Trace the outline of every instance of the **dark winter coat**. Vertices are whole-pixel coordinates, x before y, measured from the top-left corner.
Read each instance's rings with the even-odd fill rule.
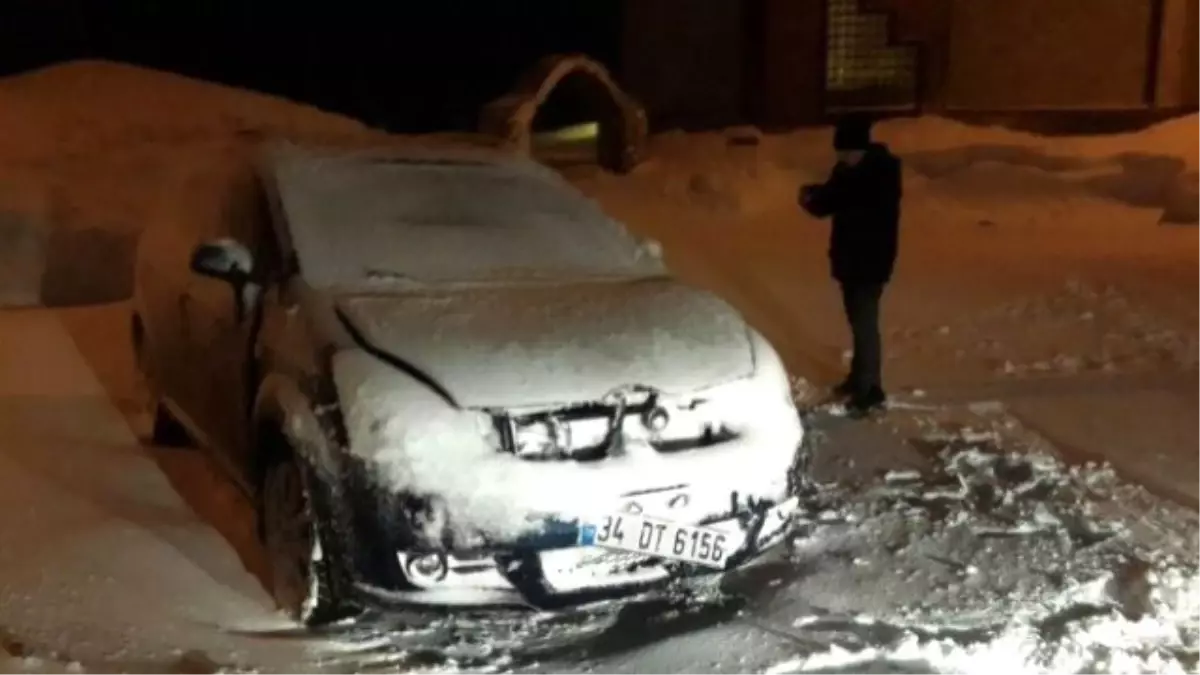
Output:
[[[829,252],[833,278],[843,283],[887,283],[891,277],[897,253],[901,195],[901,162],[884,144],[871,144],[861,161],[853,166],[838,163],[826,183],[806,188],[807,199],[802,199],[802,206],[816,217],[833,216]]]

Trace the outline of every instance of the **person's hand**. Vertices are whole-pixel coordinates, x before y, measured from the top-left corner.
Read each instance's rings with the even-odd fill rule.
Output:
[[[807,209],[810,207],[816,187],[813,185],[803,185],[800,189],[798,197],[798,204]]]

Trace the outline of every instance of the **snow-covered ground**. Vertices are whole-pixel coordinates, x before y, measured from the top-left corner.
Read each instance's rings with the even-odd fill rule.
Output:
[[[1197,229],[1159,223],[1168,202],[1184,192],[1195,223],[1198,118],[1187,116],[1136,134],[1099,138],[1045,139],[998,129],[980,129],[934,118],[885,122],[875,132],[905,159],[905,196],[899,269],[884,301],[889,350],[888,376],[892,383],[925,387],[990,378],[1100,370],[1125,372],[1196,367]],[[792,358],[814,370],[835,371],[840,365],[844,341],[837,297],[830,287],[825,256],[828,229],[794,207],[798,184],[824,178],[832,159],[828,130],[809,130],[759,138],[757,146],[729,142],[739,134],[667,134],[654,139],[651,161],[626,178],[580,167],[569,171],[576,181],[636,228],[661,239],[680,271],[744,297],[752,315],[791,349]]]
[[[677,607],[599,608],[559,617],[428,617],[326,637],[290,638],[255,575],[262,569],[247,504],[198,453],[144,447],[123,304],[65,310],[6,310],[0,323],[0,671],[449,670],[832,672],[994,671],[1197,672],[1197,514],[1154,496],[1103,466],[1063,466],[1084,456],[1110,459],[1118,469],[1149,464],[1148,484],[1169,473],[1195,476],[1197,332],[1197,119],[1193,115],[1126,136],[1050,139],[926,118],[884,123],[877,132],[907,161],[901,264],[885,299],[889,385],[904,403],[880,422],[850,423],[815,409],[810,423],[827,439],[817,449],[814,512],[822,515],[792,551]],[[208,167],[244,159],[244,141],[277,136],[331,143],[393,142],[355,122],[282,101],[109,64],[77,64],[0,81],[0,255],[0,302],[72,304],[118,300],[127,289],[129,252],[139,230],[195,204],[227,198]],[[809,404],[842,373],[846,335],[824,257],[827,229],[795,208],[796,186],[822,177],[832,159],[827,130],[763,137],[737,129],[727,133],[659,135],[648,163],[622,178],[577,165],[563,171],[633,229],[663,242],[668,262],[680,275],[720,291],[775,343],[801,381],[797,398]]]
[[[814,521],[788,555],[765,563],[690,601],[618,612],[612,605],[559,617],[411,617],[322,639],[291,637],[252,573],[259,567],[247,507],[196,452],[140,447],[126,418],[111,403],[100,378],[74,343],[121,314],[117,305],[79,315],[34,311],[9,313],[0,320],[0,347],[26,358],[6,361],[0,375],[0,413],[6,433],[0,527],[7,545],[0,556],[0,637],[13,658],[0,662],[10,672],[50,671],[381,670],[703,671],[840,672],[850,669],[961,672],[978,659],[1011,665],[1018,672],[1195,672],[1197,641],[1196,514],[1122,483],[1105,467],[1065,468],[1051,446],[995,406],[898,408],[881,423],[850,424],[817,411],[810,422],[828,438],[817,446],[814,468],[819,481],[809,502]]]

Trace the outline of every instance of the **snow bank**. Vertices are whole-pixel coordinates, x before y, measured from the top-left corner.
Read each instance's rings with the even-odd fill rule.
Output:
[[[6,129],[0,140],[0,270],[0,305],[64,305],[109,301],[128,296],[132,255],[139,231],[162,218],[175,190],[194,167],[220,157],[246,161],[226,149],[247,146],[260,139],[280,137],[330,143],[362,142],[377,135],[357,122],[273,97],[196,81],[180,76],[106,62],[88,61],[66,64],[0,80],[0,128]]]
[[[86,672],[80,663],[73,662],[63,662],[31,655],[19,655],[8,653],[0,643],[0,673],[24,674],[45,673],[81,673]]]
[[[121,298],[128,290],[127,263],[140,230],[159,220],[192,166],[231,147],[243,148],[265,137],[332,145],[401,142],[353,121],[293,102],[164,73],[100,61],[78,61],[0,80],[2,138],[0,142],[0,239],[4,241],[0,295],[7,304],[30,304],[35,298],[53,305]],[[913,193],[941,184],[943,193],[963,190],[993,200],[1095,196],[1156,211],[1163,223],[1200,221],[1200,153],[1189,144],[1200,124],[1195,117],[1173,120],[1144,131],[1108,137],[1046,138],[990,127],[974,127],[939,118],[888,121],[878,126],[878,135],[908,159],[907,185]],[[621,186],[624,191],[641,185],[649,195],[729,222],[793,211],[797,184],[822,179],[832,159],[827,130],[806,130],[774,136],[736,128],[722,133],[664,133],[651,139],[649,161]],[[442,139],[480,143],[478,135],[441,135]],[[593,176],[582,183],[612,180]]]
[[[100,61],[81,61],[0,80],[0,126],[8,131],[0,142],[0,241],[4,241],[0,295],[5,304],[70,304],[114,300],[128,294],[128,264],[140,230],[170,214],[176,189],[187,183],[190,168],[211,158],[244,163],[244,150],[258,140],[281,138],[332,146],[400,143],[409,140],[376,132],[355,121],[278,98],[201,82],[175,75]],[[937,199],[959,189],[988,204],[1032,197],[1102,199],[1157,212],[1163,222],[1196,222],[1197,149],[1196,116],[1166,122],[1136,133],[1101,137],[1048,138],[1001,129],[974,127],[937,117],[880,123],[877,133],[907,159],[910,194],[932,189]],[[794,212],[796,185],[823,178],[832,159],[827,129],[804,130],[782,135],[763,135],[743,128],[707,134],[664,133],[650,140],[650,160],[625,182],[601,174],[583,178],[583,184],[610,183],[612,187],[728,222]],[[482,142],[475,134],[440,134],[438,140]]]
[[[1197,222],[1198,115],[1167,121],[1138,132],[1106,136],[1047,137],[995,127],[973,126],[938,117],[888,120],[877,125],[875,135],[905,159],[908,187],[934,185],[949,194],[965,190],[987,200],[1036,199],[1088,196],[1161,211],[1163,222]],[[650,160],[635,172],[639,181],[654,182],[663,197],[720,215],[757,216],[777,209],[794,208],[796,188],[801,183],[823,180],[834,158],[827,129],[807,129],[785,134],[763,135],[736,128],[725,131],[695,134],[668,132],[651,138]]]
[[[931,116],[880,122],[876,134],[906,160],[900,256],[885,306],[888,354],[884,378],[894,385],[928,389],[972,384],[993,379],[1096,370],[1174,370],[1194,362],[1195,328],[1196,229],[1155,225],[1194,220],[1199,116],[1190,115],[1129,134],[1080,137],[1046,137],[995,127],[977,127]],[[843,374],[842,352],[847,340],[841,308],[828,278],[828,223],[815,221],[795,205],[798,185],[825,179],[834,159],[829,129],[806,129],[784,134],[763,134],[741,128],[709,133],[668,132],[652,137],[650,160],[626,177],[575,169],[564,170],[577,184],[638,231],[662,242],[669,265],[685,278],[718,290],[781,347],[789,366],[813,380],[831,382]],[[1063,301],[1062,286],[1075,282],[1094,290]],[[1060,316],[1038,308],[1044,304],[1071,312]],[[1003,321],[992,312],[1012,310]]]
[[[45,266],[45,251],[47,244],[47,229],[29,214],[14,210],[0,211],[0,307],[27,306],[39,304],[41,283]]]

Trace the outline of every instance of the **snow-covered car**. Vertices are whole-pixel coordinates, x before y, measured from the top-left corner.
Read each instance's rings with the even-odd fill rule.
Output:
[[[774,348],[722,299],[669,277],[654,247],[639,240],[550,169],[526,159],[483,149],[324,151],[288,146],[273,148],[222,205],[195,205],[197,228],[166,224],[147,230],[139,247],[132,333],[137,360],[152,396],[156,444],[194,441],[212,452],[257,502],[274,595],[279,605],[310,625],[362,609],[434,604],[514,604],[548,607],[640,591],[683,577],[735,569],[781,541],[798,506],[793,485],[803,432],[783,365]]]

